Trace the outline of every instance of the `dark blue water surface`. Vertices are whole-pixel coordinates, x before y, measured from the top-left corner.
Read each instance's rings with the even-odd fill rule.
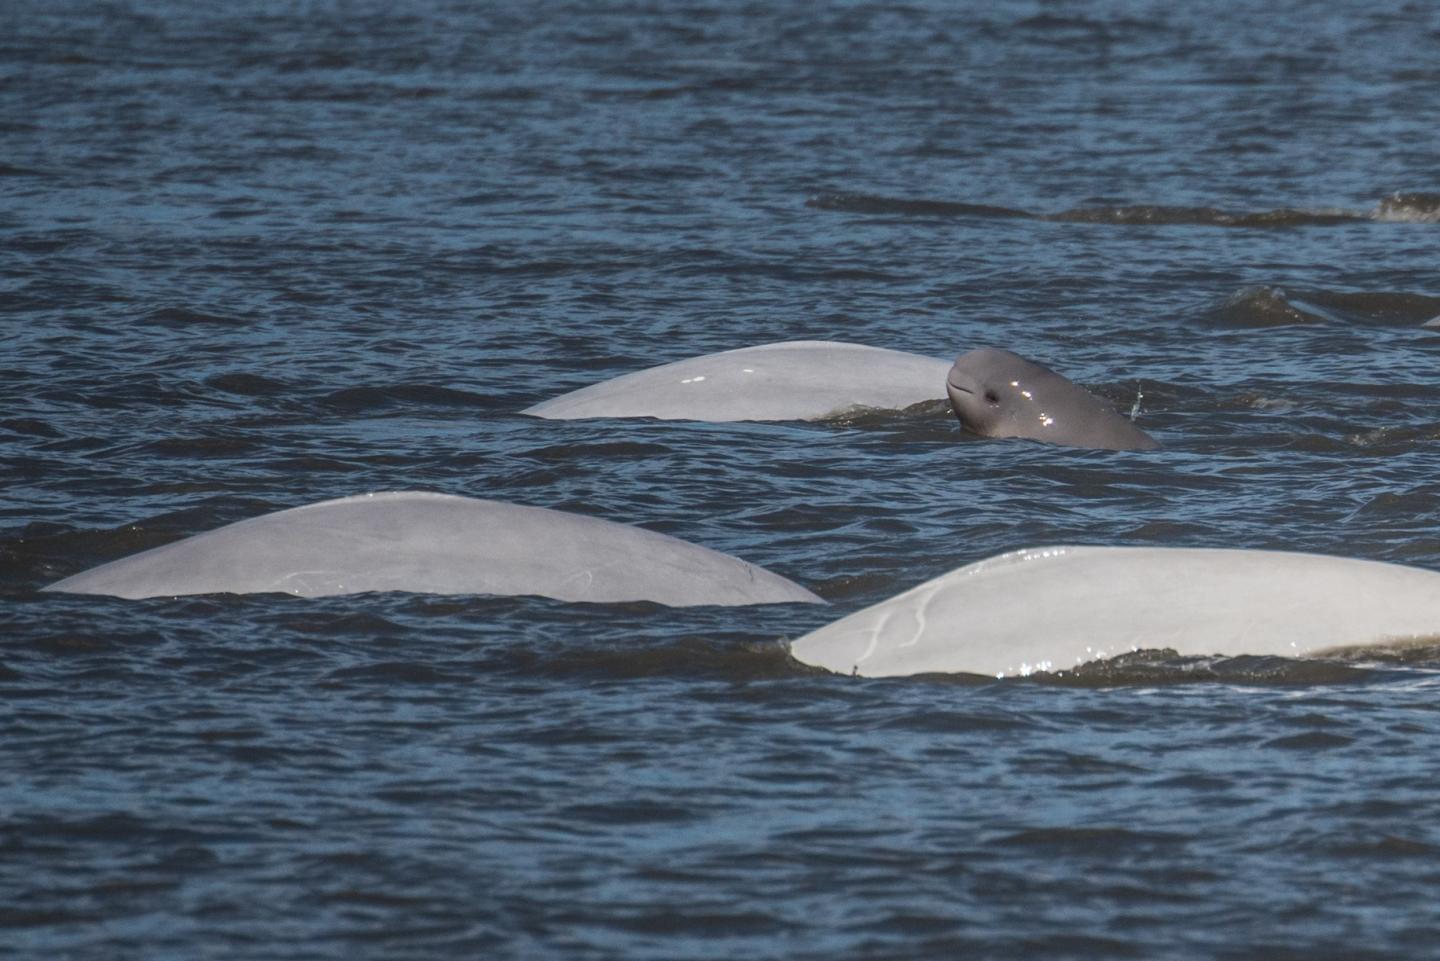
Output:
[[[1440,337],[1424,323],[1440,315],[1440,8],[1425,2],[688,3],[626,2],[183,3],[3,0],[0,17],[0,956],[40,959],[361,958],[1440,958],[1440,655],[1424,649],[1379,661],[1171,660],[1162,655],[1052,678],[860,680],[817,673],[790,661],[782,640],[999,550],[1049,543],[1288,547],[1440,568]],[[312,600],[262,594],[134,601],[38,593],[41,586],[106,560],[270,510],[380,489],[423,489],[561,508],[678,535],[770,567],[816,589],[832,606],[672,609],[511,598],[368,595]],[[670,359],[784,339],[839,339],[945,357],[982,345],[1005,346],[1053,366],[1139,416],[1163,451],[1112,453],[963,438],[944,407],[830,423],[547,422],[515,412],[562,391]]]

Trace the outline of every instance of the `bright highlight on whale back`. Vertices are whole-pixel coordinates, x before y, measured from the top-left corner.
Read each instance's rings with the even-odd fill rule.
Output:
[[[1172,649],[1182,656],[1238,655],[1306,656],[1338,648],[1440,637],[1440,572],[1378,562],[1300,553],[1220,549],[1116,547],[1052,547],[1016,551],[964,566],[794,640],[791,654],[800,661],[836,672],[872,677],[941,672],[1005,676],[1071,669],[1080,664],[1142,649]]]
[[[731,556],[641,528],[554,510],[426,492],[391,492],[348,497],[256,517],[97,567],[50,585],[44,590],[136,598],[195,594],[284,592],[305,597],[377,591],[401,591],[442,594],[542,595],[567,601],[613,602],[648,601],[674,606],[737,605],[789,602],[825,603],[810,591],[782,577]]]
[[[793,341],[761,345],[706,355],[639,371],[586,387],[527,408],[521,413],[551,419],[644,417],[718,422],[736,421],[819,420],[856,408],[901,409],[924,401],[945,399],[946,362],[896,350],[830,341]]]
[[[984,347],[959,356],[946,375],[946,390],[954,412],[963,425],[981,436],[1026,438],[1068,446],[1114,450],[1159,448],[1159,443],[1101,400],[1059,374],[1007,350]]]

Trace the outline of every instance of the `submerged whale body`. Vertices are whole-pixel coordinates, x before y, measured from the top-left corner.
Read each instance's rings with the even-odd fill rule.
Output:
[[[1172,649],[1182,656],[1318,655],[1334,649],[1440,637],[1440,572],[1378,562],[1300,553],[1253,550],[1123,547],[1051,547],[1016,551],[965,566],[813,631],[792,643],[791,652],[798,661],[841,673],[872,677],[935,673],[969,673],[1001,677],[1060,670],[1139,649]]]
[[[810,591],[782,577],[731,556],[642,528],[554,510],[426,492],[394,492],[354,496],[262,515],[112,562],[54,583],[43,590],[135,598],[197,594],[282,592],[307,597],[381,591],[451,594],[541,595],[568,601],[610,602],[647,601],[673,606],[736,605],[789,602],[825,603]]]
[[[904,352],[849,343],[824,341],[794,341],[766,344],[700,356],[628,374],[586,387],[529,407],[521,413],[549,419],[636,418],[678,419],[717,422],[742,421],[821,420],[854,409],[900,409],[925,401],[945,399],[944,380],[948,365],[944,361]]]
[[[982,436],[1027,438],[1066,446],[1115,450],[1159,448],[1158,442],[1098,398],[1061,375],[1009,351],[996,348],[982,348],[960,355],[947,373],[946,390],[954,413],[964,426]]]

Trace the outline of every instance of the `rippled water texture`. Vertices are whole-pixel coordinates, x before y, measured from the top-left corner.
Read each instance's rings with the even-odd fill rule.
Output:
[[[679,3],[95,3],[7,0],[0,8],[0,827],[0,946],[23,958],[1202,958],[1415,959],[1436,954],[1440,655],[1427,648],[1324,662],[1138,655],[1059,676],[1000,683],[965,676],[869,681],[807,670],[781,642],[952,568],[1009,549],[1048,543],[1276,547],[1440,567],[1440,332],[1435,118],[1440,115],[1440,15],[1430,3]],[[816,589],[831,605],[693,609],[391,594],[304,600],[269,594],[133,601],[37,593],[42,585],[119,556],[271,510],[383,489],[423,489],[575,511],[673,534],[763,565]],[[1164,449],[1110,454],[964,437],[943,406],[822,423],[545,422],[517,410],[606,377],[711,351],[794,338],[850,341],[945,358],[993,344],[1048,364],[1128,410]]]

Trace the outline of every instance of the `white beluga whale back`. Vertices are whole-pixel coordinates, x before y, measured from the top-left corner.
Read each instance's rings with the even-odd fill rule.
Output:
[[[1067,446],[1097,449],[1154,449],[1161,445],[1100,399],[1058,373],[1007,350],[982,347],[959,356],[947,373],[946,390],[954,412],[963,425],[981,436],[1029,438]]]
[[[613,602],[648,601],[673,606],[824,602],[806,588],[737,558],[638,527],[555,510],[425,492],[393,492],[354,496],[266,514],[111,562],[60,581],[43,590],[135,598],[215,593],[283,592],[306,597],[377,591],[401,591],[442,594],[542,595],[567,601]]]
[[[841,342],[793,341],[754,346],[696,357],[632,373],[586,387],[527,408],[521,413],[549,419],[609,418],[656,418],[719,422],[738,421],[821,420],[855,409],[902,409],[918,403],[945,399],[945,375],[949,366],[945,361],[904,352]]]
[[[794,640],[791,650],[797,660],[836,672],[872,677],[935,673],[968,673],[1002,677],[1071,669],[1080,664],[1142,649],[1172,649],[1182,656],[1269,655],[1299,657],[1337,649],[1440,637],[1440,572],[1379,562],[1279,551],[1132,547],[1051,547],[1016,551],[964,566]]]

